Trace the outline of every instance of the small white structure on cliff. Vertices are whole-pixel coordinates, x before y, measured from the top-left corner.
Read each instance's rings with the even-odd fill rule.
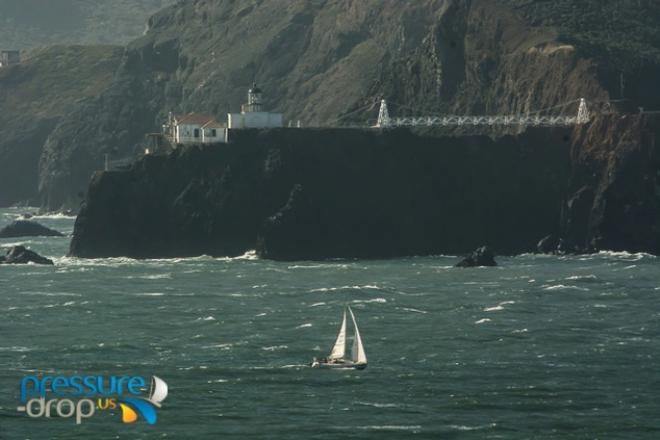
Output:
[[[17,50],[4,50],[0,52],[0,68],[5,67],[16,64],[19,64],[21,60],[20,57],[20,52]]]
[[[261,128],[272,128],[283,127],[283,113],[273,113],[262,110],[262,90],[255,84],[248,90],[248,100],[247,104],[243,104],[241,108],[241,113],[228,113],[228,129]]]
[[[173,144],[196,144],[223,143],[227,142],[227,130],[226,125],[218,122],[214,116],[198,113],[191,113],[183,115],[176,115],[170,112],[167,124],[162,128]]]

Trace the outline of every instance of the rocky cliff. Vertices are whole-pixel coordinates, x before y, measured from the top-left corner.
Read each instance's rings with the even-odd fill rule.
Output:
[[[541,237],[551,234],[549,251],[578,253],[611,250],[660,254],[660,124],[657,116],[608,114],[596,118],[589,124],[571,129],[531,129],[514,136],[423,136],[403,129],[391,130],[301,129],[233,131],[231,144],[180,148],[168,156],[146,156],[126,172],[96,173],[76,225],[70,253],[85,257],[115,256],[164,257],[200,255],[239,255],[255,247],[261,257],[286,260],[343,257],[379,257],[466,252],[484,243],[492,246],[500,253],[532,252]]]
[[[533,249],[538,239],[548,232],[559,232],[559,214],[570,170],[568,132],[564,130],[531,130],[519,136],[506,136],[495,140],[481,136],[445,137],[417,136],[406,130],[383,131],[375,130],[281,129],[235,133],[230,144],[182,148],[167,156],[146,156],[129,171],[97,173],[92,180],[87,199],[76,222],[70,253],[83,257],[127,256],[134,257],[166,257],[200,255],[238,255],[256,247],[262,257],[285,260],[336,257],[381,257],[442,253],[461,253],[488,242],[499,252],[516,253]]]
[[[609,250],[660,253],[660,144],[660,115],[619,115],[611,114],[598,117],[588,125],[576,129],[571,149],[571,175],[565,204],[562,210],[561,229],[564,250],[581,252],[597,250]]]
[[[376,102],[383,96],[389,99],[392,112],[397,114],[449,112],[487,114],[524,112],[552,107],[584,96],[596,105],[620,94],[618,67],[581,49],[584,39],[567,38],[585,26],[604,27],[598,17],[587,23],[579,21],[564,30],[552,20],[571,10],[564,0],[547,7],[546,2],[521,2],[513,0],[421,0],[413,2],[390,0],[297,0],[285,2],[198,0],[178,3],[151,18],[148,33],[128,46],[111,87],[94,101],[81,106],[57,126],[48,139],[42,156],[39,188],[43,205],[50,209],[76,206],[76,194],[86,187],[90,176],[107,153],[115,157],[129,157],[143,140],[146,132],[158,130],[168,111],[200,111],[213,113],[222,119],[228,111],[238,109],[247,88],[255,79],[266,92],[266,107],[284,112],[286,120],[301,120],[304,126],[363,125],[373,122],[377,114]],[[659,71],[653,57],[647,63],[630,73],[627,80],[652,85],[653,73]],[[628,86],[630,97],[660,102],[659,93],[643,93]],[[635,18],[653,5],[642,3]],[[575,105],[558,110],[575,113]]]
[[[660,109],[660,36],[657,25],[660,11],[654,0],[558,0],[551,2],[536,0],[304,0],[273,2],[258,0],[196,0],[177,3],[150,18],[147,34],[127,45],[119,59],[100,76],[94,68],[81,82],[100,85],[94,89],[53,119],[46,113],[24,118],[37,126],[14,124],[3,135],[0,151],[10,179],[3,184],[0,204],[36,198],[34,174],[10,172],[20,169],[38,169],[38,199],[46,209],[76,208],[92,174],[101,167],[105,154],[113,158],[133,157],[147,132],[158,130],[167,112],[203,111],[222,117],[242,104],[246,88],[256,79],[266,91],[266,107],[284,112],[286,120],[301,120],[304,126],[369,125],[377,115],[376,101],[385,96],[396,115],[437,113],[510,114],[553,108],[552,112],[575,113],[576,105],[560,106],[581,97],[588,98],[597,119],[566,137],[572,149],[555,171],[561,176],[568,168],[567,180],[556,183],[563,191],[552,225],[543,223],[545,233],[555,233],[563,248],[582,250],[605,248],[657,251],[657,121],[647,114],[637,115],[639,108]],[[309,184],[288,180],[278,193],[278,204],[251,216],[256,225],[234,246],[231,237],[222,239],[221,254],[243,249],[256,238],[263,255],[279,255],[277,240],[299,229],[301,206],[312,206]],[[84,235],[100,217],[92,215],[101,183],[116,178],[121,187],[128,177],[96,174],[80,224],[80,235],[96,241],[95,234]],[[463,140],[434,133],[427,136],[453,145],[496,144],[504,132],[490,132],[497,140],[473,135]],[[181,200],[177,191],[165,193],[181,203],[206,200],[206,182],[189,175],[196,182]],[[245,144],[268,151],[269,144],[284,150],[289,140],[276,133],[277,141],[258,137]],[[196,163],[191,152],[178,152],[170,159],[146,159],[137,169],[158,160],[171,164]],[[82,239],[75,242],[74,252],[94,254]],[[193,224],[193,220],[170,224],[169,234]],[[134,170],[131,179],[166,179]],[[27,84],[40,84],[41,73],[22,77]],[[344,253],[338,244],[332,254],[363,255],[354,248]],[[433,249],[463,249],[436,240]],[[505,250],[527,249],[529,236],[525,234],[524,246],[517,242]],[[418,244],[409,246],[404,252],[428,252]],[[200,218],[233,218],[224,211]],[[73,78],[87,74],[72,63]],[[353,145],[383,141],[368,136]],[[311,137],[336,152],[335,143]],[[185,245],[186,254],[204,250]],[[517,133],[519,141],[538,135]],[[0,86],[12,75],[0,73]],[[409,234],[410,243],[420,243],[420,238]],[[425,145],[426,136],[410,142]],[[613,114],[612,107],[630,114]],[[416,214],[413,223],[427,218]],[[90,60],[85,66],[102,66]],[[328,153],[318,151],[318,161]],[[16,116],[10,105],[6,114]],[[407,164],[396,152],[396,160]],[[554,194],[547,202],[555,205]],[[299,249],[304,256],[312,251]]]
[[[39,163],[46,140],[59,123],[78,107],[101,94],[112,82],[113,73],[121,59],[122,49],[114,46],[76,46],[68,47],[58,46],[34,52],[31,58],[19,65],[0,69],[0,206],[7,206],[17,203],[27,203],[38,204]],[[81,199],[73,192],[71,205],[77,206]],[[63,166],[74,168],[76,162],[64,162]],[[79,139],[75,134],[73,139]]]

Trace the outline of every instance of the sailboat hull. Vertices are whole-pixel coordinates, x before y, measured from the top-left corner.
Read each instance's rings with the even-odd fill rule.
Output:
[[[327,363],[313,362],[312,365],[313,368],[330,369],[351,369],[362,370],[366,368],[368,364],[364,363],[342,362],[331,363]]]

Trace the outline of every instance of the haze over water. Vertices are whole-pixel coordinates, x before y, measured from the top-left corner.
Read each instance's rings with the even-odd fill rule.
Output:
[[[455,439],[604,438],[657,439],[660,435],[660,281],[659,258],[642,254],[608,253],[581,257],[523,256],[498,258],[500,268],[455,269],[456,257],[423,257],[373,261],[355,260],[283,263],[257,260],[249,255],[233,259],[200,258],[138,261],[126,259],[82,260],[64,257],[70,238],[0,239],[0,246],[21,242],[56,261],[56,267],[0,266],[0,439],[101,439],[132,438],[219,439],[223,438],[352,439],[451,438]],[[78,427],[72,419],[35,420],[17,412],[20,379],[27,374],[157,375],[167,381],[171,390],[155,426],[121,424],[119,414],[99,413]],[[370,364],[365,371],[314,370],[306,366],[313,356],[326,356],[333,344],[345,304],[350,304],[356,315]],[[70,234],[73,228],[72,218],[38,218],[41,223]],[[28,209],[0,209],[0,228]]]

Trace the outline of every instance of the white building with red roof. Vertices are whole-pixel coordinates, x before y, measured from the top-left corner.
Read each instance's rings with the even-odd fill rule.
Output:
[[[191,113],[180,115],[170,113],[168,123],[165,127],[165,131],[174,144],[194,144],[225,143],[227,140],[227,131],[226,124],[218,122],[214,116],[200,113]]]

